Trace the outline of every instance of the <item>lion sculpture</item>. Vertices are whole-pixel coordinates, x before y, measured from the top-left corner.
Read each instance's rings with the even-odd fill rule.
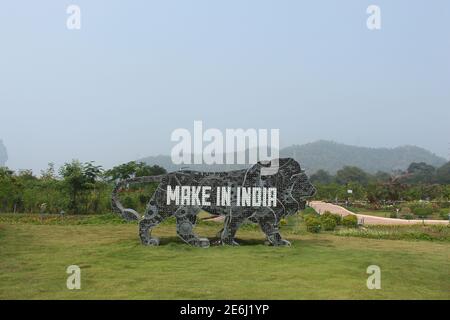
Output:
[[[247,169],[224,172],[179,171],[157,176],[140,177],[123,180],[116,184],[112,194],[112,209],[127,220],[139,220],[139,233],[142,244],[147,245],[159,245],[159,240],[151,236],[151,230],[160,223],[171,216],[175,216],[177,235],[185,242],[194,246],[209,247],[209,240],[205,238],[199,238],[193,231],[199,211],[204,210],[214,215],[220,215],[225,217],[223,229],[217,234],[221,243],[225,245],[238,245],[234,238],[239,226],[246,220],[258,223],[265,234],[269,243],[274,246],[289,246],[290,242],[282,238],[279,231],[280,220],[285,217],[305,208],[306,200],[314,195],[316,191],[297,161],[290,158],[278,159],[278,171],[270,175],[261,174],[262,168],[271,166],[271,162],[260,162]],[[133,209],[124,208],[118,198],[118,193],[129,185],[135,183],[151,183],[157,182],[158,186],[147,205],[145,213],[143,217]],[[169,202],[167,196],[168,190],[175,190],[177,186],[206,186],[211,187],[210,203],[206,205],[182,205]],[[237,188],[256,188],[276,188],[276,206],[238,206],[237,201]],[[229,206],[217,205],[214,190],[223,187],[229,187],[231,201]]]

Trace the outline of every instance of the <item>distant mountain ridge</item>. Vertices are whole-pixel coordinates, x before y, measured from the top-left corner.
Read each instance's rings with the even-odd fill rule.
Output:
[[[319,141],[298,146],[293,146],[285,148],[280,151],[280,156],[291,156],[298,160],[308,172],[315,172],[320,169],[325,170],[333,174],[338,170],[345,166],[356,166],[370,173],[375,173],[379,171],[391,172],[395,170],[404,170],[413,162],[423,162],[437,167],[441,166],[448,161],[444,158],[440,157],[425,149],[415,146],[401,146],[393,148],[374,148],[354,146],[328,141],[321,140]]]
[[[340,169],[345,166],[356,166],[370,173],[375,173],[378,171],[391,172],[397,170],[404,170],[413,162],[423,162],[437,167],[441,166],[448,161],[444,158],[440,157],[425,149],[415,146],[401,146],[394,148],[376,148],[362,147],[343,144],[331,141],[321,140],[315,142],[287,147],[280,150],[280,157],[291,157],[299,161],[302,167],[310,174],[322,169],[334,174]],[[176,171],[183,167],[187,167],[194,170],[215,171],[230,170],[248,167],[244,165],[183,165],[179,166],[172,163],[170,156],[165,156],[161,155],[147,157],[139,160],[151,165],[158,165],[163,167],[169,171]]]
[[[0,139],[0,167],[1,167],[5,166],[8,159],[7,150],[4,144],[3,143],[2,139]]]

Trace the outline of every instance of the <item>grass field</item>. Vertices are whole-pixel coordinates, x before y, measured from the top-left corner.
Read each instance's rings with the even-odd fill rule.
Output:
[[[390,218],[391,214],[395,212],[394,210],[389,211],[387,210],[376,210],[363,208],[353,207],[347,207],[347,209],[355,213],[359,214]],[[434,212],[434,213],[427,216],[426,215],[426,219],[435,220],[448,220],[448,216],[442,217],[439,212]],[[415,219],[421,219],[417,214],[414,218]],[[446,209],[442,209],[446,212],[449,211]],[[396,218],[401,218],[401,213],[400,215]]]
[[[360,210],[359,209],[358,214],[369,215],[381,217],[385,217],[389,218],[391,214],[391,212],[378,210]]]
[[[54,224],[3,219],[0,223],[0,299],[450,299],[450,241],[416,241],[372,239],[339,236],[333,233],[321,234],[308,234],[301,228],[294,230],[289,226],[282,227],[282,231],[293,244],[291,248],[277,248],[265,246],[263,234],[252,226],[245,227],[237,233],[241,247],[213,246],[207,249],[189,247],[176,238],[174,223],[166,223],[156,229],[154,234],[161,237],[161,247],[144,247],[139,243],[136,224],[104,223],[100,220],[85,224],[71,223]],[[67,290],[66,285],[66,267],[76,264],[81,268],[81,290]],[[381,269],[381,290],[368,290],[366,284],[367,276],[366,269],[369,265],[378,265]],[[220,228],[220,224],[203,222],[196,228],[198,234],[212,238]]]

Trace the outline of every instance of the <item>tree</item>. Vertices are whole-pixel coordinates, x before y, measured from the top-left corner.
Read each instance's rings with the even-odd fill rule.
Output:
[[[387,189],[382,183],[378,182],[371,182],[373,183],[369,183],[366,189],[367,195],[367,200],[371,203],[377,203],[381,200],[385,200],[390,197],[388,197],[388,191]]]
[[[152,176],[161,175],[167,173],[167,172],[164,168],[157,165],[150,166],[144,163],[140,162],[139,164],[138,162],[138,168],[136,171],[136,177],[148,176]]]
[[[436,170],[436,181],[441,184],[450,184],[450,162],[447,162],[447,163],[440,167]]]
[[[14,171],[11,170],[6,167],[0,167],[0,211],[8,211],[13,210],[14,203],[21,198],[21,187],[14,175]]]
[[[56,179],[55,168],[54,163],[48,163],[48,168],[45,170],[41,170],[41,178],[44,180],[52,180]]]
[[[65,163],[60,170],[60,175],[63,177],[63,181],[68,191],[70,200],[68,208],[75,213],[81,213],[82,204],[86,204],[87,200],[86,198],[87,192],[95,188],[96,181],[100,176],[102,172],[101,166],[95,166],[92,161],[83,164],[77,160],[74,160],[70,163]]]
[[[109,170],[105,171],[105,177],[111,180],[122,180],[131,178],[136,177],[147,176],[151,176],[165,174],[166,170],[158,165],[150,166],[142,162],[135,163],[137,162],[132,161],[127,163],[116,166]]]
[[[326,171],[321,169],[322,170],[319,170],[315,173],[311,175],[310,180],[313,183],[328,184],[333,182],[334,178],[330,173]]]
[[[366,185],[369,181],[369,176],[366,172],[361,169],[357,167],[351,166],[345,166],[345,167],[338,171],[337,172],[336,177],[336,181],[341,184],[347,184],[351,182],[356,182],[362,185]]]
[[[420,162],[418,163],[414,162],[409,165],[407,172],[409,175],[406,180],[409,183],[432,183],[434,179],[435,175],[436,169],[434,166],[426,164],[425,162]]]
[[[375,181],[380,182],[388,182],[390,180],[391,176],[389,173],[381,171],[378,171],[374,176]]]
[[[0,167],[0,178],[9,178],[13,176],[14,172],[14,171],[11,170],[6,167]]]

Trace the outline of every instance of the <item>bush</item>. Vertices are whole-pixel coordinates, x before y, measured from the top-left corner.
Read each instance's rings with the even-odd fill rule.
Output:
[[[347,227],[352,228],[357,227],[358,221],[358,220],[356,215],[346,215],[342,220],[342,224]]]
[[[414,216],[411,214],[406,214],[402,216],[403,219],[410,220],[414,219]]]
[[[305,218],[308,216],[312,215],[314,216],[318,216],[319,214],[311,207],[306,207],[305,209],[301,211],[302,216]]]
[[[402,207],[400,210],[401,213],[407,214],[411,214],[412,212],[410,208],[408,207]]]
[[[335,229],[337,225],[336,221],[333,217],[327,216],[329,217],[322,218],[321,221],[321,227],[326,231],[332,231]]]
[[[390,218],[394,218],[394,219],[398,218],[398,216],[396,212],[391,212],[390,214]]]
[[[419,208],[415,208],[413,212],[417,215],[420,216],[427,216],[432,214],[433,213],[433,209],[428,207],[422,207],[424,208],[417,207]]]
[[[433,214],[433,213],[435,210],[432,205],[428,204],[420,203],[418,203],[411,206],[410,207],[413,214],[420,216],[427,216]]]
[[[342,222],[342,217],[340,215],[331,213],[332,212],[325,211],[322,215],[322,220],[329,218],[334,220],[336,225],[340,225]]]
[[[447,220],[449,219],[449,216],[450,210],[446,209],[441,209],[439,213],[439,215],[442,219]]]
[[[305,219],[306,227],[307,231],[312,233],[316,233],[320,232],[321,227],[321,223],[320,219],[312,215],[310,215]]]

